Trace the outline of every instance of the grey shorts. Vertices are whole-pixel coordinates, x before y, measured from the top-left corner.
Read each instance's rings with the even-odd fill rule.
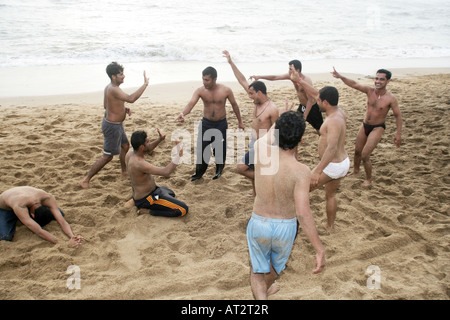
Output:
[[[102,130],[104,137],[103,151],[105,155],[111,155],[109,156],[119,155],[121,151],[121,145],[129,143],[124,129],[122,123],[116,123],[110,122],[103,118],[102,125]]]

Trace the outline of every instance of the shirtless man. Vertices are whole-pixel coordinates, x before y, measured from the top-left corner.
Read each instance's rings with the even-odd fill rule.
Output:
[[[165,168],[155,166],[145,161],[144,156],[153,150],[156,145],[149,140],[145,131],[135,131],[131,137],[131,145],[134,148],[127,153],[126,158],[127,171],[132,185],[132,192],[135,206],[138,208],[138,214],[143,214],[142,209],[148,209],[151,215],[157,216],[176,217],[185,216],[188,212],[188,206],[183,202],[175,198],[175,193],[171,190],[165,187],[160,187],[156,185],[153,175],[157,175],[167,177],[175,170],[180,161],[183,149],[181,144],[177,144],[177,153],[170,163]],[[160,140],[162,136],[160,133]]]
[[[343,76],[335,70],[331,73],[334,77],[342,80],[347,85],[366,94],[367,96],[367,108],[364,120],[358,132],[355,143],[354,166],[353,174],[359,173],[361,159],[367,176],[363,184],[364,187],[370,186],[372,181],[372,164],[370,158],[373,151],[376,147],[382,136],[385,130],[385,123],[388,110],[392,109],[395,118],[397,130],[394,138],[394,142],[398,148],[401,143],[402,118],[397,99],[393,94],[386,89],[392,74],[387,70],[383,69],[377,70],[375,81],[375,87],[365,86]]]
[[[247,226],[247,239],[251,264],[250,277],[252,291],[255,299],[267,299],[268,295],[276,293],[280,288],[274,281],[284,269],[288,260],[297,234],[298,222],[316,251],[316,268],[311,272],[314,274],[319,273],[325,267],[325,258],[324,249],[319,237],[310,208],[309,198],[311,171],[307,166],[297,161],[297,148],[305,129],[305,121],[298,112],[288,111],[281,114],[274,125],[274,129],[278,131],[278,146],[274,140],[274,134],[272,130],[255,142],[255,175],[256,195],[254,202],[252,215]],[[277,153],[279,164],[276,174],[263,174],[268,165],[274,159],[266,159]]]
[[[323,118],[318,105],[314,97],[308,96],[306,92],[303,87],[298,85],[297,83],[293,82],[294,87],[296,91],[300,103],[298,111],[303,114],[305,120],[311,124],[316,130],[319,135],[320,133],[320,128],[323,122]],[[299,74],[301,80],[305,81],[312,86],[312,80],[307,76],[301,73],[302,69],[302,63],[298,60],[293,60],[289,62],[289,69],[288,73],[280,75],[266,75],[252,76],[251,78],[256,79],[254,80],[265,79],[270,81],[285,80],[291,80],[290,77],[293,69]]]
[[[82,236],[73,234],[70,226],[64,218],[62,213],[58,206],[54,196],[48,193],[43,190],[28,186],[22,186],[18,187],[14,187],[3,192],[0,196],[0,240],[12,241],[15,232],[17,219],[19,220],[29,229],[43,239],[55,244],[58,242],[57,237],[41,228],[53,220],[56,220],[65,234],[69,237],[69,246],[73,248],[79,247],[82,243]]]
[[[240,129],[246,129],[241,119],[240,111],[232,90],[228,87],[224,85],[216,83],[217,79],[217,71],[212,67],[208,67],[202,71],[203,86],[195,90],[191,99],[176,119],[179,122],[183,122],[186,115],[190,113],[201,97],[204,105],[203,117],[199,126],[199,133],[197,143],[197,161],[195,174],[191,178],[191,182],[200,179],[206,171],[210,160],[211,152],[209,147],[212,143],[216,162],[216,172],[213,179],[217,179],[221,176],[225,165],[227,144],[227,138],[226,133],[228,126],[226,115],[226,104],[227,98],[230,103],[238,121],[238,125]],[[218,134],[219,130],[220,136]]]
[[[311,190],[314,190],[325,185],[326,208],[327,218],[327,229],[331,231],[334,227],[334,222],[336,217],[337,205],[335,194],[342,178],[347,175],[350,165],[350,161],[347,153],[345,149],[346,131],[346,116],[344,112],[338,105],[339,94],[336,88],[328,86],[318,91],[305,81],[301,79],[298,73],[294,71],[291,74],[291,79],[304,88],[308,95],[313,97],[317,101],[321,111],[326,113],[326,118],[320,129],[320,136],[318,144],[318,150],[320,161],[318,165],[314,168],[311,179]]]
[[[223,54],[226,58],[232,69],[234,74],[238,81],[253,101],[255,107],[254,110],[252,122],[252,137],[249,146],[249,150],[243,159],[237,166],[237,172],[252,180],[253,187],[253,195],[255,195],[254,178],[254,155],[253,146],[256,140],[266,133],[272,126],[278,118],[279,112],[276,106],[267,95],[265,84],[260,81],[256,81],[249,84],[244,76],[232,60],[228,51],[224,50]]]
[[[120,154],[120,160],[122,172],[122,176],[126,176],[125,156],[129,149],[129,143],[122,124],[126,117],[126,114],[131,115],[131,110],[125,107],[125,102],[132,103],[139,99],[147,87],[149,82],[144,70],[144,84],[131,95],[126,94],[119,86],[124,82],[125,76],[123,72],[123,66],[115,62],[113,62],[107,66],[106,71],[111,81],[106,87],[104,91],[104,102],[105,114],[102,123],[102,129],[104,137],[103,154],[93,165],[84,178],[78,183],[83,189],[89,188],[89,183],[92,177],[96,174],[109,162],[113,159],[113,156]]]

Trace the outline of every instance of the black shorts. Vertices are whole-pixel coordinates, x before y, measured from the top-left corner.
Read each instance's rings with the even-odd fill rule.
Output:
[[[323,123],[323,119],[322,114],[317,103],[316,102],[311,108],[306,120],[309,123],[318,131]],[[300,104],[298,109],[297,111],[301,113],[303,116],[305,109],[306,111],[306,107]]]

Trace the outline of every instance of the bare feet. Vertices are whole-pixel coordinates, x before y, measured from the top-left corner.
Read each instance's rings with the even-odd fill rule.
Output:
[[[150,209],[140,208],[142,209],[138,209],[137,212],[137,214],[140,215],[145,214],[150,212]]]
[[[267,296],[269,296],[277,293],[280,289],[280,285],[276,282],[275,282],[268,288],[267,292]]]
[[[127,201],[124,205],[125,208],[130,208],[134,206],[134,201],[131,197],[131,199]]]
[[[362,187],[367,187],[371,186],[371,180],[365,180],[363,184],[362,183]]]
[[[84,189],[88,189],[89,187],[89,182],[85,181],[85,179],[82,180],[78,183],[80,187]]]

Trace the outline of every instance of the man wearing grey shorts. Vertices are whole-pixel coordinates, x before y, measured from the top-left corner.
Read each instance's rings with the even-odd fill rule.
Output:
[[[123,72],[123,66],[115,62],[113,62],[107,66],[106,71],[111,81],[104,90],[104,101],[105,115],[102,124],[102,129],[104,136],[104,148],[103,155],[95,162],[86,175],[78,184],[83,188],[89,188],[89,183],[92,177],[100,171],[106,164],[112,160],[113,156],[120,155],[120,161],[123,176],[126,176],[126,171],[125,156],[129,148],[129,142],[127,138],[122,124],[125,119],[127,114],[130,115],[131,113],[130,109],[125,107],[125,102],[133,103],[140,98],[148,85],[149,80],[144,70],[144,84],[131,95],[126,94],[119,86],[124,82],[125,76]]]

